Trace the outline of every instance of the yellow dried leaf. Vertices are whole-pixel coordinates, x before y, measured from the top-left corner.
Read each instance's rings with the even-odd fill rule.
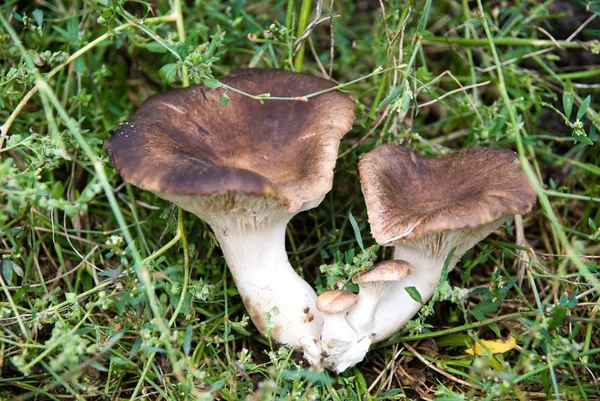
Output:
[[[473,348],[464,350],[466,353],[471,355],[475,354],[479,356],[487,355],[487,350],[493,354],[497,354],[504,353],[513,349],[516,347],[516,341],[514,337],[510,336],[507,340],[481,340],[478,342],[476,342]]]

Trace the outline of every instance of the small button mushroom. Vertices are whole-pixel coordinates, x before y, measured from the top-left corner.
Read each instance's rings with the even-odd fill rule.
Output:
[[[445,262],[453,248],[454,252],[447,269],[452,270],[463,254],[506,221],[511,215],[528,213],[535,203],[536,198],[532,187],[518,164],[516,152],[501,149],[477,148],[454,152],[440,158],[425,159],[397,145],[383,145],[366,154],[358,164],[372,234],[379,245],[394,246],[394,259],[404,261],[412,265],[412,272],[403,279],[393,283],[386,296],[380,300],[370,324],[364,324],[365,317],[351,312],[348,319],[351,326],[359,328],[357,335],[359,339],[371,336],[374,344],[390,337],[418,312],[422,304],[414,300],[406,289],[413,286],[418,291],[423,302],[427,302],[438,285]],[[360,299],[355,309],[363,307]]]
[[[334,369],[340,372],[354,365],[362,360],[370,345],[370,341],[363,342],[359,343],[355,330],[349,324],[347,320],[348,311],[358,302],[358,295],[348,291],[333,290],[322,293],[317,299],[316,307],[324,316],[324,323],[321,338],[322,347],[326,354],[325,361],[325,365]]]
[[[217,238],[243,301],[256,327],[264,335],[267,314],[277,308],[279,312],[270,314],[274,328],[270,331],[271,338],[277,342],[302,349],[311,363],[317,363],[322,349],[318,346],[324,317],[315,309],[316,293],[291,267],[285,249],[285,232],[287,223],[297,213],[317,206],[332,186],[333,174],[340,139],[351,127],[354,119],[353,102],[347,95],[335,90],[305,99],[306,95],[332,88],[335,83],[309,75],[269,69],[247,69],[235,71],[220,81],[224,84],[254,95],[270,93],[272,97],[302,98],[302,101],[257,100],[228,90],[229,103],[222,107],[223,87],[211,89],[200,85],[158,93],[151,97],[104,143],[109,157],[125,181],[156,194],[195,214],[210,225]]]

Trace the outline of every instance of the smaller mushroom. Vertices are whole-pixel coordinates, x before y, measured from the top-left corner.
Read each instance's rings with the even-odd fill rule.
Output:
[[[478,148],[454,152],[440,158],[425,159],[397,145],[383,145],[366,154],[358,165],[372,233],[378,244],[395,247],[393,258],[412,265],[412,271],[401,280],[393,282],[386,296],[380,300],[373,314],[367,317],[351,310],[348,319],[350,326],[356,329],[357,343],[347,347],[346,354],[338,354],[328,359],[327,364],[335,366],[341,361],[356,357],[357,349],[365,347],[360,342],[367,338],[374,343],[388,339],[418,312],[423,304],[412,298],[416,289],[422,302],[427,302],[437,287],[448,256],[453,252],[446,269],[452,270],[465,253],[506,221],[511,215],[528,213],[536,202],[535,192],[518,164],[517,153],[502,149]]]
[[[358,296],[358,300],[356,304],[350,311],[348,315],[348,320],[352,328],[358,333],[364,333],[368,331],[372,323],[372,319],[379,304],[385,297],[395,282],[401,281],[411,274],[413,270],[410,263],[400,260],[387,260],[379,263],[371,270],[367,272],[355,274],[352,278],[352,282],[359,285],[360,290]]]
[[[427,302],[437,287],[447,257],[454,250],[448,266],[448,271],[452,270],[458,261],[465,253],[506,221],[511,215],[528,213],[535,203],[536,198],[533,189],[518,163],[517,153],[506,149],[476,148],[453,152],[443,157],[432,159],[425,159],[397,145],[383,145],[366,154],[359,163],[360,175],[372,232],[378,244],[394,246],[394,258],[409,262],[413,267],[413,273],[403,280],[394,284],[376,311],[371,328],[375,335],[372,342],[382,341],[393,334],[418,312],[422,305],[411,297],[407,289],[413,286],[419,293],[423,302]]]
[[[358,302],[358,295],[348,291],[333,290],[322,293],[316,300],[316,307],[319,312],[323,313],[324,321],[321,339],[321,344],[327,356],[324,364],[333,368],[340,372],[362,360],[370,345],[370,341],[359,343],[355,330],[349,324],[347,320],[348,311]],[[339,355],[344,355],[343,358],[338,358]],[[348,352],[349,348],[352,348],[352,352]],[[333,360],[335,363],[328,363]]]

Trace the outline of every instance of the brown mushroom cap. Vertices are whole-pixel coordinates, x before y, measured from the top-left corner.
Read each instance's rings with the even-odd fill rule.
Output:
[[[286,100],[266,100],[262,102],[228,90],[229,102],[226,106],[219,105],[225,89],[196,85],[187,88],[171,90],[153,95],[105,141],[107,153],[124,180],[138,187],[160,194],[183,196],[189,195],[210,196],[235,193],[275,198],[290,211],[296,211],[305,203],[319,198],[329,191],[331,187],[339,140],[351,128],[354,118],[353,103],[349,96],[338,91],[331,91],[302,101]],[[266,93],[279,97],[300,97],[334,87],[334,82],[304,74],[270,69],[246,69],[235,71],[220,82],[255,96]]]
[[[377,264],[374,268],[367,272],[355,274],[352,278],[352,283],[359,284],[377,282],[399,281],[405,278],[412,273],[413,268],[411,264],[402,260],[386,260]]]
[[[398,145],[383,145],[366,154],[359,163],[359,170],[372,233],[378,243],[385,244],[399,239],[412,240],[433,233],[477,227],[514,214],[524,214],[531,210],[536,200],[535,192],[517,162],[517,154],[509,149],[476,148],[454,152],[440,158],[425,159]]]
[[[356,304],[358,300],[358,296],[352,292],[346,291],[333,290],[325,292],[318,296],[316,303],[317,310],[326,314],[332,314],[341,313],[346,311]]]

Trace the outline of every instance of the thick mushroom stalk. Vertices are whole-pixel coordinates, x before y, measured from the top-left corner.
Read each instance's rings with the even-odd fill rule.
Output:
[[[293,345],[304,350],[306,359],[312,364],[317,364],[320,358],[321,348],[318,340],[323,326],[323,316],[316,308],[317,295],[312,287],[296,273],[289,262],[285,247],[285,232],[287,224],[295,213],[290,213],[277,202],[267,198],[246,198],[239,195],[214,197],[200,202],[194,198],[171,195],[159,194],[164,198],[195,214],[210,225],[218,241],[245,306],[257,329],[264,335],[268,334],[279,343]],[[322,200],[321,199],[304,205],[303,209],[310,209]],[[227,209],[228,205],[243,205]],[[272,327],[267,334],[267,326]]]
[[[269,93],[272,97],[286,97],[303,100],[262,102],[230,91],[227,106],[220,105],[225,89],[194,86],[153,95],[105,142],[108,155],[125,181],[156,194],[195,214],[208,223],[214,231],[248,312],[259,331],[264,334],[268,332],[274,341],[304,350],[308,360],[315,365],[321,358],[320,335],[324,317],[315,309],[316,293],[290,266],[285,249],[285,226],[295,214],[317,206],[332,186],[333,174],[340,139],[351,127],[354,118],[353,103],[348,96],[336,91],[329,91],[335,84],[329,81],[311,76],[278,70],[249,69],[235,71],[220,81],[224,84],[254,95]],[[326,91],[320,95],[304,99],[306,95]]]
[[[417,313],[422,305],[411,298],[406,288],[415,286],[423,302],[428,301],[438,284],[446,260],[451,251],[455,249],[447,270],[452,270],[461,256],[505,221],[510,215],[529,213],[535,202],[535,194],[530,184],[518,165],[516,154],[508,150],[477,148],[451,153],[438,159],[424,159],[397,145],[383,145],[366,154],[358,165],[372,234],[380,245],[395,246],[394,259],[405,261],[412,266],[412,272],[403,279],[395,282],[376,308],[370,322],[362,325],[357,333],[358,338],[369,336],[374,343],[389,338]]]
[[[390,337],[415,315],[423,305],[411,297],[406,289],[408,287],[415,287],[424,303],[430,299],[437,287],[446,261],[454,248],[454,253],[448,264],[448,271],[452,271],[464,253],[482,240],[505,221],[509,217],[506,217],[473,229],[450,231],[427,235],[423,238],[412,241],[395,241],[393,257],[409,263],[413,266],[412,273],[402,280],[393,283],[387,295],[381,301],[372,319],[371,326],[368,330],[373,333],[373,343],[382,341]]]

